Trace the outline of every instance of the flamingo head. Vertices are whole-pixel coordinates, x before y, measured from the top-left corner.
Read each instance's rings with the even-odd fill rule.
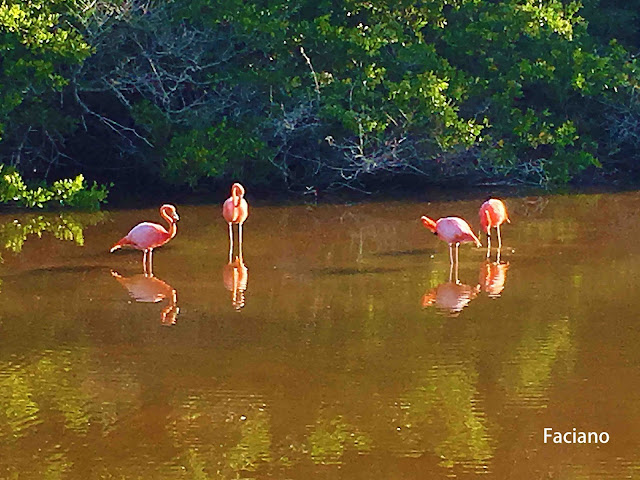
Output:
[[[160,209],[161,215],[171,219],[173,221],[177,221],[179,220],[179,216],[176,209],[174,205],[168,204],[164,204]]]
[[[435,234],[436,232],[436,222],[430,218],[426,216],[422,216],[421,219],[422,224],[433,233]]]

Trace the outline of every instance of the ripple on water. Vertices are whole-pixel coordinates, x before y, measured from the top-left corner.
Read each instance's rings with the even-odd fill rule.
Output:
[[[34,427],[42,422],[40,418],[40,408],[34,400],[32,387],[33,379],[29,372],[20,364],[11,362],[2,362],[0,366],[0,406],[2,413],[0,417],[0,437],[9,438],[14,438],[23,436]]]

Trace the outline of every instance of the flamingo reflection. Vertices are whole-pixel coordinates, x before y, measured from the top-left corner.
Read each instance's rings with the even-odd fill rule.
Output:
[[[479,286],[482,292],[483,290],[490,298],[496,298],[500,297],[505,287],[506,277],[506,273],[509,266],[509,262],[500,262],[498,257],[498,261],[492,263],[489,259],[480,264],[479,282]]]
[[[231,300],[232,305],[235,310],[240,311],[245,305],[245,291],[247,290],[248,276],[248,270],[241,257],[237,257],[234,261],[223,266],[223,281],[226,289],[232,293]]]
[[[177,293],[175,289],[167,283],[152,275],[148,274],[139,274],[128,277],[124,277],[117,272],[112,270],[111,274],[118,282],[126,288],[129,294],[136,302],[147,303],[157,303],[168,299],[168,303],[161,312],[161,323],[164,325],[174,325],[179,312],[179,308],[177,304]]]
[[[449,281],[440,284],[423,295],[421,302],[423,308],[434,306],[442,313],[446,313],[450,316],[457,316],[478,294],[480,290],[480,286],[473,287],[469,285],[463,284],[458,280],[458,266],[456,262],[455,267],[455,277],[453,280],[454,264],[451,265],[449,275]]]

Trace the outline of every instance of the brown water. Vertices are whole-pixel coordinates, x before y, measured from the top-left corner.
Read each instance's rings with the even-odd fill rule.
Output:
[[[154,254],[154,278],[143,277],[139,251],[108,253],[109,247],[139,220],[159,221],[157,211],[116,211],[97,214],[1,215],[0,316],[0,478],[53,479],[310,479],[527,478],[637,478],[640,473],[640,330],[637,326],[640,296],[640,193],[506,199],[513,223],[504,227],[500,263],[485,260],[485,251],[466,245],[460,248],[459,284],[449,281],[448,247],[420,226],[421,214],[465,216],[477,229],[478,201],[439,203],[375,203],[351,206],[253,207],[245,228],[243,265],[227,265],[228,236],[218,206],[177,206],[181,217],[177,237]],[[545,426],[558,431],[608,431],[609,444],[559,445],[542,443]]]

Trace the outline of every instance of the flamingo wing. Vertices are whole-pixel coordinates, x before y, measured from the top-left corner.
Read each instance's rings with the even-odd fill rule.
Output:
[[[144,222],[137,225],[130,231],[126,237],[135,247],[144,250],[157,247],[165,243],[169,240],[170,236],[169,232],[162,226],[156,223]]]
[[[436,230],[439,237],[440,238],[449,244],[454,243],[473,242],[480,247],[480,242],[471,229],[471,228],[466,221],[458,217],[446,217],[438,220]]]

